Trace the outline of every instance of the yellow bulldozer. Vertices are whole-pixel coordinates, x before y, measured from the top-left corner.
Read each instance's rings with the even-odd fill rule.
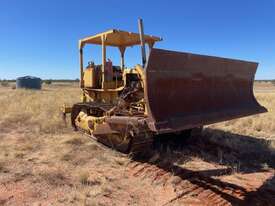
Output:
[[[185,131],[192,131],[205,125],[264,112],[268,111],[256,101],[253,92],[254,77],[258,64],[254,62],[172,51],[154,48],[155,43],[163,40],[158,37],[144,34],[142,20],[139,18],[139,33],[130,32],[114,29],[79,40],[80,84],[82,91],[81,102],[69,107],[63,107],[63,114],[71,113],[71,124],[74,129],[83,131],[102,143],[125,153],[142,151],[149,148],[157,135],[168,133],[177,133]],[[99,66],[90,61],[84,69],[83,60],[83,50],[86,44],[100,45],[102,49],[102,62]],[[124,61],[124,55],[127,48],[140,45],[142,62],[133,68],[126,68]],[[120,65],[114,65],[110,59],[106,60],[106,47],[117,47],[120,54]]]

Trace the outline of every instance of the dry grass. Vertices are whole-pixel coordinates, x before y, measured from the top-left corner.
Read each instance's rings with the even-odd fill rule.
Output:
[[[60,111],[60,107],[65,103],[70,105],[71,104],[79,101],[80,93],[79,89],[76,85],[73,87],[64,87],[58,86],[52,85],[54,86],[47,86],[41,91],[23,90],[13,90],[10,88],[6,88],[0,87],[0,112],[1,116],[0,121],[0,129],[6,129],[14,127],[27,127],[33,131],[31,132],[42,133],[50,133],[52,134],[60,131],[65,128],[64,122],[62,120]],[[30,124],[33,127],[29,127]]]
[[[268,113],[261,114],[233,120],[220,123],[216,124],[210,126],[211,128],[220,129],[234,133],[256,137],[266,138],[275,140],[275,93],[256,93],[256,97],[259,103],[268,109]]]
[[[66,85],[53,85],[44,86],[43,91],[21,90],[13,90],[10,88],[4,87],[0,87],[0,115],[1,113],[0,122],[0,132],[16,127],[28,127],[32,132],[39,133],[45,133],[52,134],[61,132],[62,130],[66,128],[60,115],[60,108],[64,102],[69,105],[79,101],[80,91],[76,84],[74,86]],[[264,114],[256,115],[212,125],[211,127],[233,132],[235,133],[260,137],[273,138],[275,134],[275,94],[273,93],[256,93],[257,100],[270,111]],[[266,88],[270,85],[264,85],[264,87],[259,83],[257,83],[258,87],[256,88]],[[77,138],[75,144],[81,144]]]
[[[79,101],[80,91],[76,84],[74,86],[66,85],[53,85],[44,86],[43,91],[21,90],[13,90],[10,88],[0,87],[0,112],[1,116],[0,121],[0,131],[15,127],[28,127],[32,132],[53,134],[61,132],[62,130],[66,128],[60,115],[60,108],[64,102],[69,105]],[[256,115],[248,117],[225,122],[213,125],[211,127],[225,130],[240,134],[269,138],[274,137],[275,133],[275,93],[256,93],[257,100],[270,111],[264,114]],[[76,142],[71,144],[81,144],[80,139],[75,139]],[[268,85],[264,87],[259,83],[257,84],[259,88],[266,88]]]
[[[60,203],[64,205],[97,205],[96,201],[88,197],[87,194],[94,199],[94,195],[100,196],[106,193],[107,184],[109,184],[107,179],[99,173],[95,176],[91,175],[100,168],[103,174],[107,172],[103,171],[110,167],[115,169],[119,166],[123,165],[124,158],[118,158],[118,154],[111,151],[104,150],[87,137],[72,131],[71,127],[64,125],[60,111],[61,106],[65,103],[69,105],[80,101],[80,96],[81,92],[77,84],[70,84],[60,85],[54,84],[44,86],[42,91],[22,90],[14,90],[9,87],[0,87],[0,151],[0,201],[1,199],[1,185],[4,181],[7,184],[19,183],[23,185],[27,182],[32,184],[30,186],[21,186],[29,190],[33,190],[37,195],[36,199],[43,200],[43,196],[47,195],[47,201],[45,205]],[[12,205],[20,205],[22,201],[18,195],[19,200],[13,199]],[[32,203],[32,198],[28,200]]]
[[[88,180],[90,175],[88,171],[81,171],[79,174],[79,180],[82,184],[87,185],[89,184],[89,180]]]
[[[125,169],[130,160],[126,157],[110,150],[106,150],[96,144],[87,137],[81,134],[72,132],[71,127],[66,127],[60,115],[60,108],[63,103],[71,104],[80,100],[80,91],[77,85],[59,85],[53,84],[43,87],[42,91],[20,90],[14,90],[9,87],[0,87],[0,176],[0,183],[4,182],[8,184],[20,183],[22,188],[28,189],[27,193],[31,190],[37,193],[36,200],[39,199],[43,204],[44,198],[48,201],[44,205],[100,205],[102,200],[105,205],[110,205],[113,203],[107,201],[118,201],[118,205],[124,200],[120,195],[127,197],[132,191],[131,201],[137,193],[137,189],[140,185],[140,196],[144,195],[144,187],[140,181],[129,180],[124,174]],[[210,127],[245,135],[267,138],[274,138],[275,128],[275,93],[257,93],[257,98],[259,102],[269,109],[269,113],[249,117],[213,125]],[[178,158],[177,164],[185,165],[190,160],[182,157],[182,153],[174,155]],[[159,154],[157,154],[148,161],[153,164],[162,158],[171,161],[166,157],[164,158]],[[19,200],[13,199],[12,205],[20,205],[21,201],[18,196]],[[138,203],[147,204],[142,201]],[[29,186],[24,185],[30,182]],[[30,203],[34,199],[29,199]],[[117,198],[113,199],[115,194]],[[198,164],[198,168],[202,166]]]

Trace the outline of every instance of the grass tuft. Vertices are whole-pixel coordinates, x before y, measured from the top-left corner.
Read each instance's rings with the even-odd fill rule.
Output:
[[[78,146],[84,144],[84,140],[80,138],[72,138],[74,139],[67,140],[66,143],[69,144]]]
[[[45,172],[41,174],[40,173],[40,177],[49,184],[55,186],[61,186],[66,185],[68,184],[68,180],[67,177],[65,177],[64,173],[60,171],[47,171],[49,172]]]
[[[79,180],[81,184],[85,185],[89,185],[89,176],[90,176],[89,172],[85,171],[81,171],[79,175]]]

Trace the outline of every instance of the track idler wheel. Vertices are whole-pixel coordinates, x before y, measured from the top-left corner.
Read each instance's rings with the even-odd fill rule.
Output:
[[[117,150],[123,153],[129,153],[131,145],[131,139],[121,136],[121,134],[107,134],[105,135],[94,135],[97,140],[98,141],[103,144],[109,147]]]

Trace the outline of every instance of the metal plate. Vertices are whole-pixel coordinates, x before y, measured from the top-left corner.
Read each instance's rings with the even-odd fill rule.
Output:
[[[218,122],[260,113],[268,111],[264,107],[260,106],[253,95],[253,86],[254,76],[258,65],[257,63],[230,59],[179,52],[156,49],[152,49],[150,53],[146,67],[146,80],[145,97],[147,104],[149,116],[147,120],[149,126],[151,130],[161,133],[187,129]]]

